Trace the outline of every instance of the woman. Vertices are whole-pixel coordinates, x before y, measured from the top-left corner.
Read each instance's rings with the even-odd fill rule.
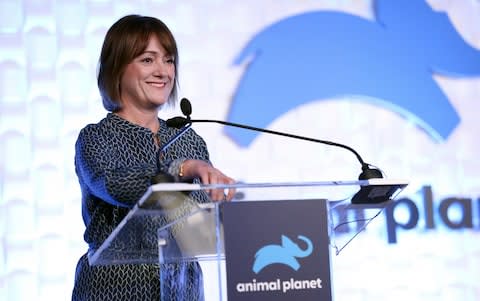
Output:
[[[164,152],[158,152],[162,146],[179,131],[167,127],[165,121],[158,118],[158,111],[164,104],[176,102],[178,73],[178,55],[176,43],[172,34],[165,24],[156,18],[134,15],[129,15],[118,20],[107,32],[102,49],[99,63],[98,84],[105,109],[110,112],[98,124],[91,124],[82,129],[76,143],[75,166],[82,193],[82,214],[86,228],[84,239],[89,245],[89,252],[95,251],[125,216],[152,183],[152,178],[159,174],[170,174],[176,181],[193,180],[208,184],[231,184],[235,182],[212,166],[204,140],[191,129],[187,131]],[[162,276],[159,275],[159,266],[142,264],[132,265],[90,266],[86,254],[81,257],[77,266],[72,300],[160,300],[160,290],[164,300],[203,300],[201,271],[199,265],[194,263],[162,265]],[[225,196],[223,190],[214,190],[209,193],[212,200],[230,200],[235,192],[232,188]],[[199,202],[209,201],[208,196],[197,191],[193,198]]]

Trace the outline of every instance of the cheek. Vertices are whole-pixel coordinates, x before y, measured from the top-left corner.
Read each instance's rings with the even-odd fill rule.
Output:
[[[128,89],[131,84],[131,78],[129,74],[128,73],[124,73],[119,82],[120,88],[119,86],[120,91],[124,91],[124,90]]]
[[[132,81],[132,73],[130,69],[131,68],[127,68],[123,73],[121,77],[119,82],[122,89]]]

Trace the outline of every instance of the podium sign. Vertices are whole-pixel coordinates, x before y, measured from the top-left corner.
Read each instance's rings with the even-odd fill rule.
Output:
[[[304,301],[317,300],[332,300],[332,293],[330,271],[330,255],[327,204],[325,200],[293,200],[250,202],[236,202],[223,204],[222,211],[225,248],[227,286],[228,301],[267,301],[272,300],[281,301],[300,300]]]

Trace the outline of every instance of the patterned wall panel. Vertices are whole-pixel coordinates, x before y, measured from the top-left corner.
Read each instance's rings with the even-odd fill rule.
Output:
[[[85,124],[97,121],[105,115],[98,93],[95,77],[99,52],[106,30],[119,17],[129,13],[149,14],[160,18],[171,27],[180,46],[180,95],[192,99],[194,117],[225,120],[233,94],[244,71],[244,66],[233,66],[233,60],[240,50],[254,35],[273,23],[292,15],[314,10],[336,11],[374,20],[371,0],[239,1],[206,0],[195,1],[145,0],[141,1],[83,0],[0,0],[0,300],[69,300],[76,261],[85,252],[79,188],[73,165],[74,145],[78,132]],[[347,98],[313,101],[296,108],[277,118],[268,126],[273,129],[342,142],[354,146],[372,163],[382,167],[389,177],[410,179],[411,183],[402,196],[413,200],[420,217],[416,226],[408,230],[396,228],[398,243],[388,245],[388,219],[381,216],[371,228],[334,259],[335,292],[339,300],[477,300],[480,293],[478,282],[480,259],[479,228],[480,162],[478,156],[480,77],[456,78],[435,75],[435,81],[461,116],[461,123],[449,139],[443,143],[434,143],[413,123],[381,107]],[[357,161],[344,152],[326,147],[261,135],[247,148],[240,147],[217,125],[196,125],[195,129],[207,139],[213,162],[235,178],[245,181],[264,181],[352,179],[360,173]],[[461,36],[474,47],[480,48],[480,2],[473,0],[429,0],[428,4],[436,11],[446,13]],[[455,230],[448,227],[440,214],[440,207],[448,197],[471,199],[473,228]],[[424,186],[432,188],[432,214],[435,227],[427,229],[424,217],[430,214],[425,205]],[[403,223],[411,217],[408,208],[397,208],[394,219]],[[462,210],[452,207],[448,213],[452,220],[461,218]],[[160,116],[179,114],[176,108]],[[286,72],[285,76],[298,76],[295,72]]]

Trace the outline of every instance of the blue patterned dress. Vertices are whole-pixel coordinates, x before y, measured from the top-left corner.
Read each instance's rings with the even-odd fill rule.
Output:
[[[106,117],[98,123],[87,125],[80,133],[76,143],[75,166],[82,193],[82,214],[86,229],[83,237],[89,246],[89,251],[96,250],[146,191],[151,184],[152,177],[163,171],[177,177],[180,163],[185,159],[198,159],[210,162],[206,145],[203,139],[191,129],[186,132],[162,154],[158,155],[159,146],[155,143],[154,134],[148,129],[131,123],[112,113],[108,113]],[[160,290],[164,300],[175,301],[183,300],[187,301],[204,300],[201,268],[197,263],[183,263],[163,265],[151,264],[135,264],[100,266],[90,266],[86,253],[80,259],[77,265],[72,300],[130,300],[160,300]],[[160,120],[160,127],[157,136],[161,143],[167,141],[176,134],[179,130],[167,127],[165,121]],[[208,201],[208,196],[196,191],[192,198],[200,202]]]

